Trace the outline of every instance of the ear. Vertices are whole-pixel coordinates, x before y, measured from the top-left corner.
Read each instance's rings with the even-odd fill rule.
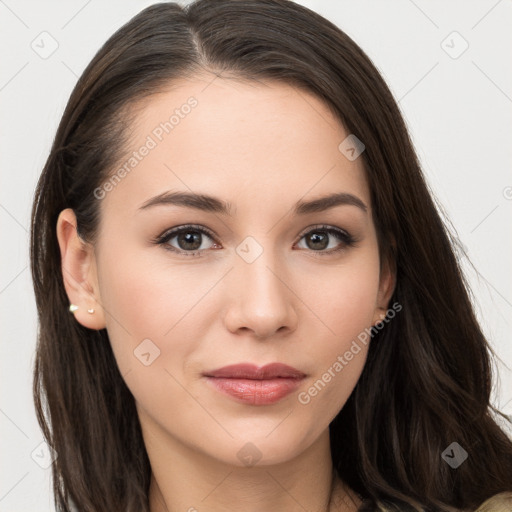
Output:
[[[61,211],[58,218],[56,230],[61,256],[61,268],[65,289],[70,302],[79,308],[73,313],[77,321],[86,328],[97,330],[105,328],[105,317],[100,298],[94,249],[92,245],[83,241],[78,235],[76,217],[73,210],[69,208]],[[87,310],[95,310],[92,314]]]
[[[386,316],[390,300],[395,288],[396,282],[396,269],[394,263],[387,257],[382,263],[381,267],[379,285],[379,290],[378,290],[376,306],[373,319],[373,325],[383,321]]]

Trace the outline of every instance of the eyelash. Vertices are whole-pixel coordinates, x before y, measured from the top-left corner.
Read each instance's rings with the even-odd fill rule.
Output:
[[[198,257],[202,257],[202,253],[206,250],[192,251],[182,251],[170,246],[167,242],[178,235],[185,232],[199,232],[208,236],[216,243],[214,234],[205,227],[197,225],[186,225],[165,232],[154,239],[150,241],[157,245],[162,245],[165,249],[178,254],[186,256]],[[318,251],[310,250],[312,252],[321,257],[331,255],[344,249],[355,245],[356,241],[348,232],[332,226],[324,225],[318,225],[312,227],[300,236],[299,241],[307,235],[316,232],[323,232],[335,235],[342,243],[339,247],[334,249]]]

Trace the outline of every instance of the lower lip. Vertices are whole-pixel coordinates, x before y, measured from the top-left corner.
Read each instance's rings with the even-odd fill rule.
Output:
[[[223,378],[207,377],[207,380],[220,391],[228,395],[245,404],[258,405],[266,405],[275,403],[282,399],[289,394],[296,390],[302,379],[294,378],[279,378],[260,380],[233,378]]]

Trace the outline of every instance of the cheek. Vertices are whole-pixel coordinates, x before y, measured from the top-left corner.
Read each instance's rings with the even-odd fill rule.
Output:
[[[131,333],[133,332],[140,336],[161,335],[169,329],[177,319],[192,290],[196,288],[194,284],[186,281],[194,275],[184,276],[182,268],[155,264],[155,256],[161,248],[141,248],[135,243],[111,244],[116,246],[106,248],[102,251],[101,264],[98,269],[102,300],[107,312],[107,329],[116,329],[121,324]]]
[[[168,269],[157,268],[144,251],[138,251],[132,247],[112,244],[116,247],[110,247],[102,252],[101,264],[98,268],[101,298],[105,311],[107,329],[113,350],[120,366],[130,368],[134,362],[134,350],[145,340],[149,339],[161,350],[163,337],[179,320],[184,314],[184,299],[187,295],[182,278],[178,275],[179,269]]]
[[[311,362],[311,377],[298,397],[298,402],[312,414],[331,420],[343,406],[357,383],[365,363],[370,341],[369,335],[373,320],[377,299],[379,284],[379,260],[377,251],[369,251],[343,266],[333,268],[329,279],[317,277],[317,283],[322,283],[322,287],[308,286],[308,292],[311,299],[311,309],[319,321],[313,321],[304,348],[304,359]],[[307,279],[311,284],[315,280]]]
[[[328,346],[332,348],[336,347],[341,349],[347,341],[358,335],[361,331],[372,324],[376,306],[379,289],[379,258],[377,249],[357,253],[344,263],[328,269],[321,269],[312,274],[310,270],[302,294],[308,307],[320,322],[321,332],[325,335],[332,334],[332,339]]]
[[[98,272],[102,303],[106,312],[107,330],[114,354],[122,375],[130,375],[129,381],[141,386],[152,382],[157,385],[166,369],[176,375],[181,374],[183,366],[207,334],[202,331],[215,318],[216,304],[208,293],[226,271],[219,266],[199,271],[199,266],[192,264],[171,264],[164,258],[155,256],[159,248],[149,250],[119,245],[114,249],[104,250]],[[147,377],[156,370],[160,370],[159,380]],[[143,364],[153,360],[147,367]]]
[[[171,376],[175,375],[181,382],[180,371],[176,371],[181,361],[186,361],[198,340],[185,326],[191,327],[188,313],[197,300],[196,296],[207,285],[199,283],[191,283],[187,276],[183,276],[183,268],[158,267],[141,253],[129,248],[119,248],[103,255],[102,266],[98,269],[102,302],[106,311],[106,319],[108,335],[119,370],[127,386],[138,403],[155,412],[156,416],[164,416],[161,411],[166,396],[173,408],[187,407],[187,394],[180,392],[180,387]]]

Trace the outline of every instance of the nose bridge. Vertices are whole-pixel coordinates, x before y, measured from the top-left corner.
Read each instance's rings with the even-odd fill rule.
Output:
[[[231,276],[233,289],[230,294],[232,299],[230,315],[232,329],[247,328],[253,331],[260,336],[268,336],[282,327],[286,327],[293,330],[295,328],[296,316],[293,305],[293,295],[286,285],[287,279],[283,267],[274,250],[270,246],[270,237],[258,240],[254,237],[248,236],[237,246],[234,264],[234,271]]]

